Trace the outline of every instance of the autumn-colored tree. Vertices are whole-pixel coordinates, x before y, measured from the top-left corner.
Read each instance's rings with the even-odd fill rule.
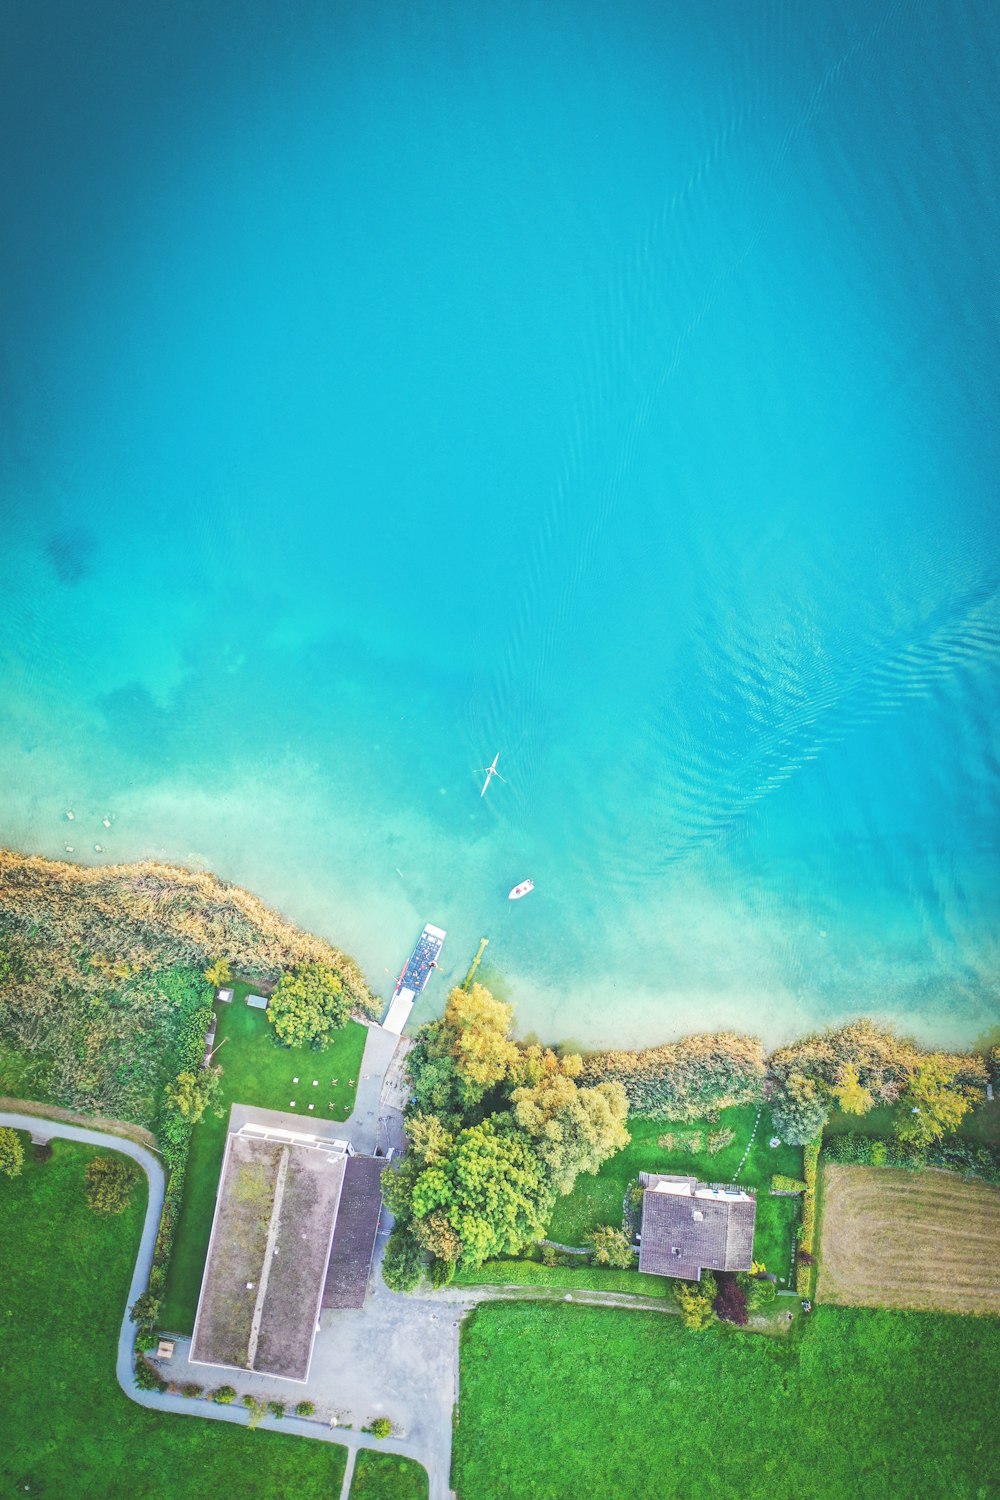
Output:
[[[24,1153],[20,1138],[12,1128],[6,1127],[0,1127],[0,1174],[12,1177],[19,1175],[23,1169]]]
[[[672,1287],[674,1298],[679,1308],[683,1325],[693,1331],[701,1331],[708,1327],[715,1319],[714,1304],[718,1289],[714,1276],[708,1271],[702,1273],[701,1282],[692,1282],[680,1280],[675,1281]]]
[[[315,962],[303,964],[281,976],[273,993],[266,1013],[279,1040],[289,1046],[309,1045],[321,1050],[334,1033],[345,1025],[351,1014],[351,1000],[338,973],[330,964]]]
[[[414,1232],[420,1244],[440,1261],[456,1263],[462,1255],[463,1246],[459,1236],[443,1212],[435,1212],[415,1221]]]
[[[229,984],[232,978],[231,966],[226,958],[218,958],[204,969],[204,979],[215,988]]]
[[[108,1155],[93,1159],[88,1163],[85,1174],[87,1202],[94,1211],[103,1215],[112,1215],[120,1213],[128,1206],[139,1177],[139,1170],[130,1159],[117,1155]]]
[[[410,1155],[423,1166],[436,1166],[446,1158],[453,1145],[454,1136],[437,1116],[418,1112],[407,1119],[406,1131]]]
[[[218,1089],[222,1073],[221,1065],[196,1071],[182,1071],[173,1082],[165,1086],[164,1091],[168,1106],[176,1111],[192,1125],[199,1121]]]
[[[534,1139],[539,1157],[545,1165],[558,1192],[565,1194],[571,1191],[579,1172],[595,1173],[606,1159],[628,1144],[631,1139],[625,1125],[629,1103],[621,1083],[603,1083],[591,1088],[580,1088],[571,1074],[557,1067],[545,1071],[534,1086],[517,1088],[512,1095],[514,1117],[520,1127]]]
[[[842,1068],[839,1082],[833,1090],[840,1109],[845,1113],[855,1115],[865,1115],[874,1107],[874,1098],[872,1092],[861,1084],[857,1067],[853,1064],[847,1063]]]
[[[954,1131],[971,1108],[971,1101],[955,1084],[955,1069],[944,1057],[932,1056],[917,1069],[903,1096],[902,1103],[904,1111],[895,1128],[899,1140],[918,1145],[927,1145]]]
[[[460,988],[451,991],[443,1020],[452,1038],[452,1052],[466,1102],[471,1103],[481,1098],[486,1091],[502,1082],[518,1059],[518,1049],[510,1039],[513,1008],[496,1000],[484,986],[474,983],[468,992]]]

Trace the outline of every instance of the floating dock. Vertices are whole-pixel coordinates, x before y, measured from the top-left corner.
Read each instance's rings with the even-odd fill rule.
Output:
[[[427,924],[397,982],[387,1014],[382,1024],[384,1029],[399,1035],[406,1023],[417,995],[425,988],[440,952],[446,935],[445,931],[431,924]]]

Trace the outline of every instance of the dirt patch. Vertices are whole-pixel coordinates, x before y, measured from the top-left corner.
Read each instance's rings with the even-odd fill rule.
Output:
[[[955,1174],[931,1169],[916,1172],[850,1165],[823,1165],[823,1209],[818,1301],[832,1304],[999,1314],[1000,1310],[1000,1188],[976,1180],[964,1181]]]

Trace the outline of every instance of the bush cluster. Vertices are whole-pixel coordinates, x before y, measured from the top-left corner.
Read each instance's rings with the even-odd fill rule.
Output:
[[[821,1138],[817,1138],[805,1146],[803,1154],[805,1187],[802,1206],[802,1218],[798,1233],[799,1253],[796,1257],[796,1290],[801,1297],[811,1296],[816,1214],[816,1185],[821,1144]]]
[[[781,1174],[773,1174],[770,1180],[770,1190],[772,1194],[797,1194],[804,1193],[807,1185],[804,1181]]]
[[[827,1136],[824,1145],[824,1158],[837,1163],[886,1166],[917,1170],[925,1166],[932,1166],[980,1177],[989,1182],[1000,1183],[1000,1148],[956,1138],[922,1146],[892,1138],[871,1137],[857,1134]]]
[[[158,1372],[149,1362],[142,1353],[136,1355],[134,1367],[136,1383],[140,1390],[152,1390],[163,1391],[167,1389],[167,1383],[160,1376]]]
[[[579,1082],[588,1085],[611,1081],[620,1082],[625,1088],[631,1111],[648,1117],[678,1120],[692,1119],[723,1108],[757,1100],[766,1069],[763,1049],[759,1039],[728,1033],[690,1036],[669,1044],[634,1052],[610,1051],[585,1057]]]

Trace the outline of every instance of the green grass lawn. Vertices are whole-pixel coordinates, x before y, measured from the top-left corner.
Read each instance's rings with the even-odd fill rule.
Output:
[[[214,1059],[223,1069],[219,1099],[193,1131],[182,1205],[159,1321],[164,1330],[189,1334],[193,1325],[210,1233],[231,1104],[251,1104],[315,1119],[344,1120],[352,1112],[367,1028],[351,1021],[333,1039],[325,1052],[280,1046],[264,1013],[247,1007],[243,1000],[250,987],[239,985],[231,1004],[215,1004],[218,1018]]]
[[[650,1297],[666,1298],[671,1295],[671,1283],[667,1278],[640,1273],[636,1271],[586,1265],[548,1267],[536,1261],[504,1258],[486,1262],[479,1270],[459,1270],[454,1278],[457,1285],[522,1285],[557,1288],[566,1290],[589,1289],[628,1293]]]
[[[837,1109],[832,1110],[825,1130],[825,1134],[858,1134],[876,1137],[890,1137],[895,1135],[896,1122],[906,1112],[906,1106],[888,1105],[878,1107],[861,1116],[846,1114]],[[984,1101],[968,1113],[956,1135],[975,1141],[1000,1145],[1000,1097],[989,1102]]]
[[[461,1500],[560,1500],[603,1495],[624,1500],[778,1500],[994,1500],[997,1471],[994,1440],[1000,1367],[1000,1323],[988,1319],[822,1308],[809,1315],[797,1340],[766,1339],[717,1327],[697,1336],[675,1319],[611,1309],[516,1303],[482,1305],[465,1323],[462,1335],[460,1405],[451,1478]]]
[[[358,1454],[350,1494],[350,1500],[427,1500],[429,1489],[427,1472],[420,1463],[388,1453],[362,1449]]]
[[[643,1171],[695,1174],[705,1181],[731,1182],[753,1130],[757,1109],[756,1104],[721,1110],[717,1123],[698,1120],[683,1125],[636,1116],[628,1117],[631,1144],[604,1164],[597,1175],[580,1174],[572,1193],[557,1200],[548,1236],[562,1244],[583,1245],[588,1234],[600,1224],[620,1225],[625,1187]],[[771,1176],[777,1173],[802,1178],[802,1148],[783,1145],[773,1150],[767,1144],[772,1133],[769,1109],[764,1109],[749,1156],[738,1178],[739,1184],[758,1189],[754,1256],[780,1278],[788,1278],[793,1231],[799,1212],[799,1199],[771,1198],[768,1189]],[[662,1149],[657,1143],[663,1134],[698,1129],[704,1134],[727,1127],[735,1132],[734,1144],[713,1155],[704,1150],[696,1154]]]
[[[27,1161],[19,1179],[0,1178],[0,1309],[3,1333],[0,1343],[0,1407],[4,1437],[0,1445],[0,1493],[95,1500],[201,1500],[205,1495],[240,1496],[240,1500],[328,1500],[339,1495],[347,1454],[340,1446],[243,1429],[206,1419],[149,1412],[123,1395],[115,1380],[116,1347],[145,1209],[145,1177],[125,1214],[106,1220],[92,1214],[84,1200],[84,1168],[99,1151],[56,1139],[49,1162],[34,1162],[25,1137]]]

